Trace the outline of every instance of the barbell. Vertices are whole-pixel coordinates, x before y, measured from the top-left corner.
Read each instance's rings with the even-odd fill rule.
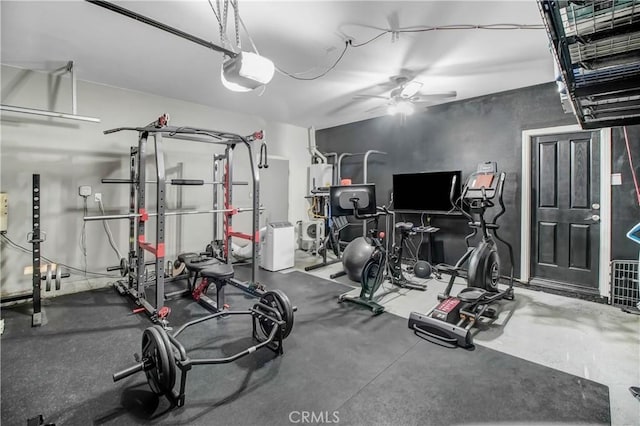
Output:
[[[189,215],[200,214],[223,213],[236,213],[249,211],[253,211],[253,208],[244,208],[227,209],[196,210],[176,211],[168,211],[163,214],[166,216]],[[145,214],[135,213],[117,214],[93,216],[84,216],[82,220],[87,221],[112,220],[137,218],[145,216],[146,217],[158,216],[158,212],[150,212]],[[263,211],[265,207],[260,207],[259,210]]]
[[[181,326],[171,336],[161,325],[154,325],[144,330],[141,344],[142,356],[135,355],[136,364],[126,369],[113,374],[113,381],[116,382],[139,372],[144,372],[151,390],[158,395],[165,395],[173,403],[180,407],[184,404],[187,373],[195,365],[208,365],[229,363],[255,352],[262,347],[268,347],[279,355],[283,355],[282,344],[294,327],[294,312],[298,309],[292,305],[288,297],[281,290],[275,289],[265,293],[253,307],[246,311],[223,311],[193,320]],[[202,322],[232,315],[250,315],[253,319],[253,337],[258,343],[238,353],[222,358],[212,358],[200,359],[189,357],[184,347],[176,338],[187,328]],[[179,394],[174,391],[179,369],[182,374]],[[258,326],[262,333],[258,333]]]

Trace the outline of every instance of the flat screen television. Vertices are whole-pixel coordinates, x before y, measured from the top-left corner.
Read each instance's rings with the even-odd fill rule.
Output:
[[[443,214],[452,211],[453,207],[450,200],[450,195],[452,180],[455,176],[456,180],[454,190],[454,201],[460,197],[461,189],[461,171],[450,171],[428,172],[404,174],[393,174],[393,208],[395,211],[416,212],[422,212],[438,214]]]
[[[376,208],[375,184],[354,184],[356,185],[334,186],[330,186],[330,200],[331,216],[345,216],[354,215],[354,207],[352,199],[357,199],[358,214],[376,214]]]

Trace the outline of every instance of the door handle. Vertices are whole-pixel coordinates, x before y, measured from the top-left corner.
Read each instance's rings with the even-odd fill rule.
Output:
[[[589,216],[583,219],[586,220],[591,220],[597,223],[598,222],[600,221],[600,216],[596,214],[594,214]]]

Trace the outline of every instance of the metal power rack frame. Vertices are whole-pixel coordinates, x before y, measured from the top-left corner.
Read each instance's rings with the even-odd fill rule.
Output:
[[[118,290],[134,299],[154,321],[159,321],[166,297],[164,284],[170,279],[165,278],[165,217],[172,215],[205,214],[214,214],[214,237],[216,233],[217,213],[224,213],[225,241],[224,261],[231,263],[229,252],[232,237],[239,237],[251,240],[253,245],[251,278],[249,282],[244,282],[232,277],[228,283],[259,298],[264,292],[264,288],[256,282],[258,263],[257,256],[259,245],[259,174],[253,158],[251,142],[263,138],[262,130],[247,137],[220,131],[183,126],[179,127],[167,126],[168,117],[164,115],[155,122],[143,127],[122,127],[104,131],[104,135],[122,131],[138,131],[138,147],[131,147],[130,156],[130,179],[104,179],[103,183],[130,183],[129,213],[97,216],[86,216],[83,220],[96,220],[129,219],[129,227],[128,282],[118,284]],[[166,211],[166,184],[165,167],[162,146],[164,137],[206,143],[226,145],[224,156],[214,156],[214,166],[221,160],[225,160],[225,178],[223,182],[214,182],[214,209],[201,211]],[[233,151],[238,143],[247,147],[253,183],[252,194],[252,207],[246,210],[232,207],[232,165]],[[146,162],[148,138],[153,137],[155,156],[157,212],[148,212],[146,206]],[[252,210],[252,235],[232,232],[232,216],[238,212]],[[150,252],[155,258],[155,279],[147,283],[144,253]],[[150,216],[156,216],[156,244],[148,242],[145,237],[146,223]],[[221,183],[225,190],[224,209],[217,209],[217,190],[216,183]],[[153,283],[155,288],[154,302],[148,300],[144,290]],[[205,297],[205,306],[214,311],[221,309],[211,300]],[[189,185],[202,184],[187,180],[178,180],[175,184]],[[188,290],[173,292],[170,296],[190,291]]]

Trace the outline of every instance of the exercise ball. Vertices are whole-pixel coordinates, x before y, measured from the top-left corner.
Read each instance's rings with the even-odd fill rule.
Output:
[[[350,280],[360,283],[361,279],[362,271],[367,261],[371,256],[374,250],[374,246],[369,241],[363,237],[358,237],[350,242],[345,249],[342,255],[342,261],[344,270]]]
[[[414,275],[419,278],[429,278],[432,272],[431,266],[428,262],[423,260],[420,260],[415,263],[414,268]]]

